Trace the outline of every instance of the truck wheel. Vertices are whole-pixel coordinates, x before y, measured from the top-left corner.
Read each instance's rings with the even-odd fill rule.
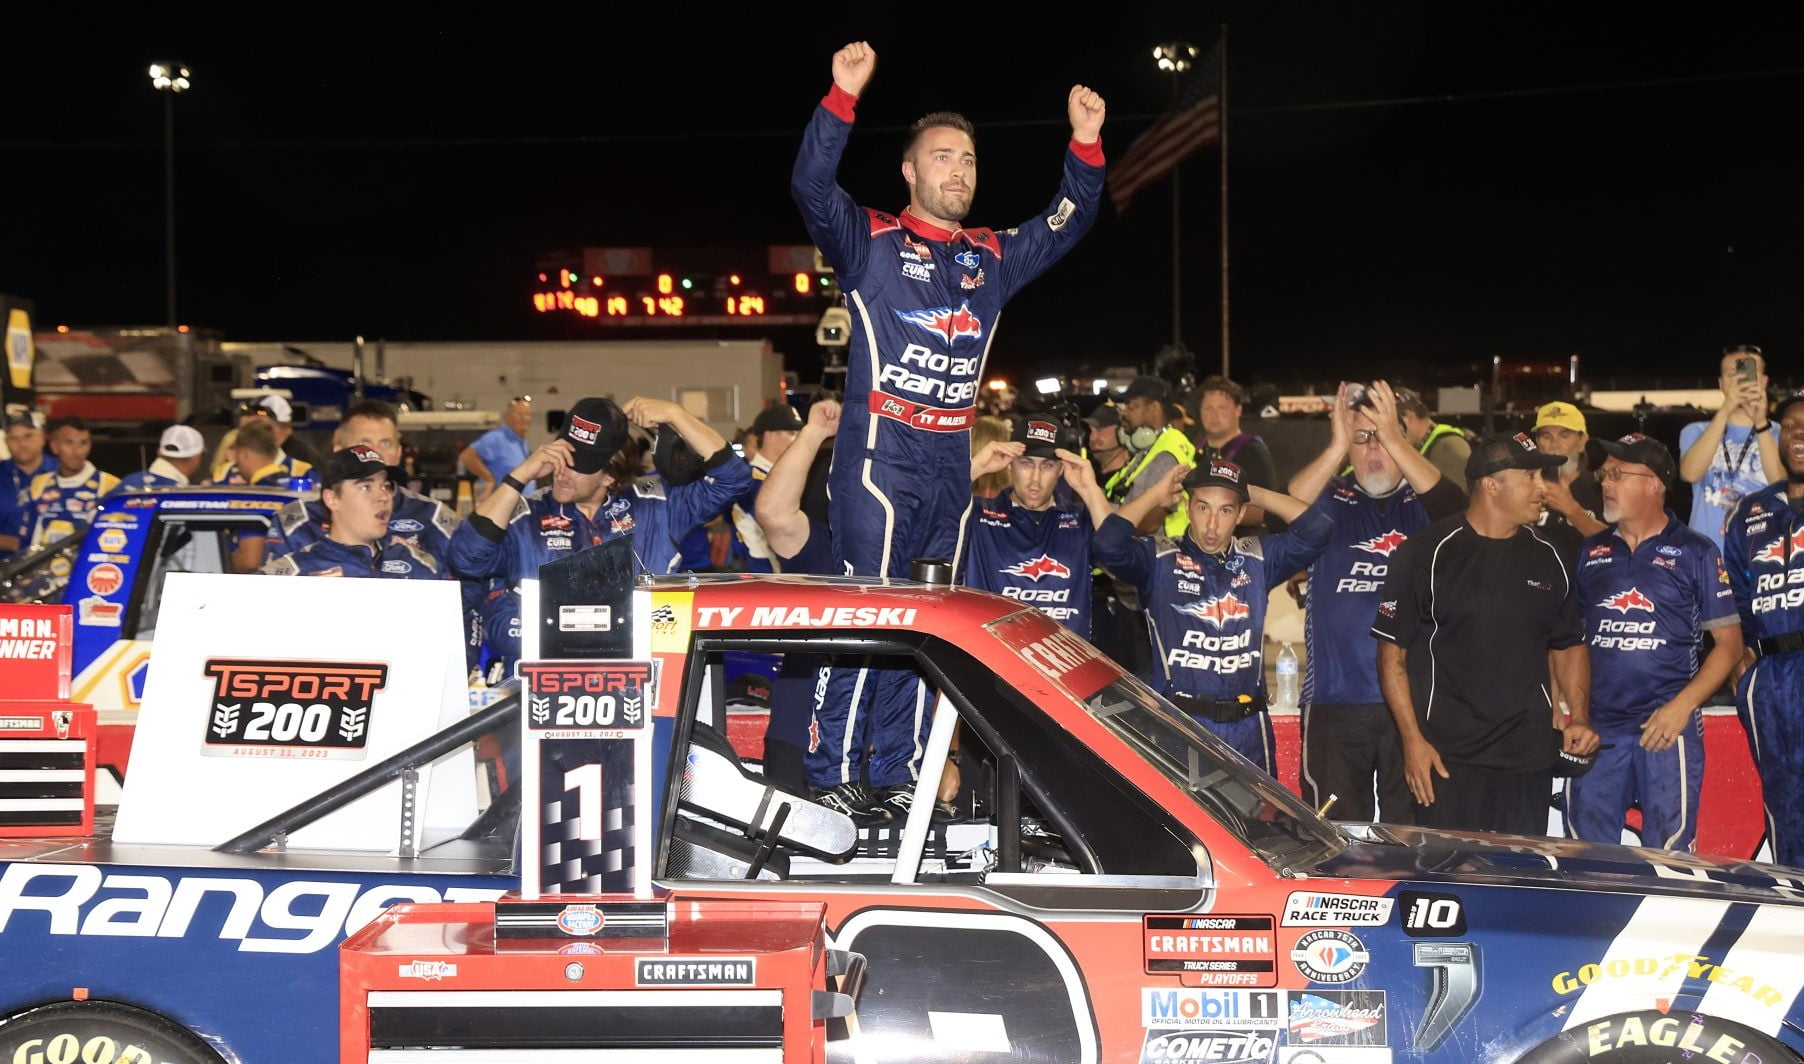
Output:
[[[0,1021],[0,1060],[18,1064],[223,1064],[221,1056],[195,1033],[158,1014],[112,1001],[63,1001],[26,1010]]]
[[[1520,1058],[1519,1064],[1572,1064],[1601,1061],[1611,1064],[1686,1064],[1700,1060],[1799,1062],[1798,1055],[1769,1036],[1727,1019],[1681,1011],[1666,1013],[1648,1010],[1605,1017],[1560,1033]]]

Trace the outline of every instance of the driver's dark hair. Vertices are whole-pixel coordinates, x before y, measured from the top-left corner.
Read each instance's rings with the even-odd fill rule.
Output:
[[[62,427],[71,427],[81,431],[90,431],[83,418],[75,415],[63,415],[51,419],[44,427],[44,432],[47,439]]]
[[[939,111],[924,115],[913,122],[909,128],[909,134],[902,156],[905,161],[910,159],[921,136],[928,130],[934,128],[950,128],[966,133],[975,149],[975,128],[971,121],[961,114],[949,111]]]

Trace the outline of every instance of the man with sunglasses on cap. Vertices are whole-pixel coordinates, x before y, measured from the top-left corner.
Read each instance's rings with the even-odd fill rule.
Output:
[[[1090,520],[1084,503],[1062,488],[1067,469],[1089,465],[1076,454],[1077,436],[1053,418],[1016,414],[1009,442],[988,444],[972,457],[972,478],[1006,469],[1011,482],[993,498],[977,501],[968,532],[971,547],[964,581],[968,586],[993,592],[1034,606],[1088,640],[1091,634]]]
[[[1152,626],[1155,689],[1270,775],[1276,774],[1273,732],[1266,706],[1263,630],[1271,589],[1314,561],[1327,546],[1334,526],[1324,513],[1289,496],[1248,483],[1240,467],[1223,459],[1174,467],[1155,486],[1115,510],[1094,483],[1073,485],[1084,499],[1096,527],[1091,556],[1117,578],[1132,583],[1140,593]],[[1164,535],[1135,536],[1135,529],[1146,516],[1176,504],[1187,492],[1187,532],[1178,540]],[[1238,538],[1234,533],[1250,502],[1290,523],[1286,531]]]
[[[1778,864],[1804,866],[1804,829],[1797,816],[1804,807],[1804,392],[1795,392],[1781,401],[1774,416],[1780,427],[1778,448],[1784,465],[1784,478],[1743,498],[1729,519],[1724,541],[1724,560],[1742,623],[1742,634],[1746,647],[1737,684],[1737,700],[1761,778],[1769,841]]]
[[[658,576],[669,572],[683,536],[743,492],[750,483],[750,470],[720,434],[675,402],[636,396],[622,407],[605,398],[582,398],[571,409],[557,438],[538,448],[507,474],[451,537],[447,555],[453,572],[461,578],[497,582],[481,610],[490,661],[509,675],[519,652],[520,625],[518,587],[522,580],[536,577],[542,564],[631,533],[640,569]],[[700,477],[669,489],[660,478],[640,479],[639,449],[628,446],[630,421],[642,428],[676,432],[703,461]],[[525,497],[526,486],[541,477],[552,478],[551,490],[531,500]]]
[[[355,445],[333,453],[321,469],[321,500],[331,516],[326,535],[285,556],[264,562],[262,572],[271,575],[405,579],[440,579],[446,576],[434,560],[407,541],[388,541],[387,534],[403,471],[387,463],[373,447]]]
[[[1741,499],[1786,476],[1778,439],[1767,413],[1767,378],[1762,350],[1753,344],[1725,347],[1720,362],[1719,386],[1723,401],[1711,420],[1688,423],[1680,430],[1678,475],[1693,486],[1689,525],[1722,547],[1727,520]]]
[[[1591,670],[1590,718],[1602,744],[1591,770],[1567,782],[1565,804],[1568,834],[1593,841],[1619,843],[1627,810],[1637,804],[1642,811],[1641,843],[1647,846],[1694,852],[1704,765],[1702,722],[1697,709],[1728,677],[1743,653],[1738,615],[1721,557],[1714,543],[1682,522],[1666,508],[1666,497],[1678,473],[1669,449],[1656,439],[1634,433],[1599,445],[1607,457],[1597,472],[1604,514],[1613,524],[1585,539],[1579,551],[1577,580]],[[1701,655],[1706,631],[1712,644],[1707,655]]]
[[[1588,718],[1589,662],[1572,563],[1535,527],[1547,493],[1543,471],[1558,467],[1562,458],[1541,452],[1526,433],[1489,436],[1475,445],[1465,468],[1469,501],[1466,511],[1419,529],[1392,555],[1372,632],[1377,637],[1379,682],[1401,738],[1406,781],[1416,802],[1416,822],[1426,827],[1545,834],[1554,763],[1559,752],[1587,759],[1599,745]],[[1554,749],[1554,709],[1550,694],[1550,663],[1570,714]]]
[[[1378,680],[1376,643],[1370,631],[1389,566],[1401,544],[1425,526],[1463,510],[1464,492],[1409,442],[1398,413],[1397,399],[1388,382],[1378,381],[1357,388],[1343,382],[1330,407],[1331,436],[1327,448],[1290,480],[1289,494],[1306,503],[1326,499],[1322,509],[1335,526],[1328,548],[1309,568],[1304,630],[1306,670],[1301,691],[1303,749],[1299,772],[1304,800],[1342,820],[1412,824],[1415,812],[1404,776],[1401,746]],[[1351,472],[1336,475],[1351,458]]]
[[[28,505],[27,491],[34,477],[49,469],[42,415],[34,411],[18,410],[5,416],[4,438],[10,458],[0,462],[0,562],[20,550]]]

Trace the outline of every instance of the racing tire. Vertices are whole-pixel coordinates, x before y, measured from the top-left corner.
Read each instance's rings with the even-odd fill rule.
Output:
[[[0,1021],[0,1060],[28,1064],[224,1064],[222,1056],[197,1034],[159,1014],[119,1002],[96,1000],[92,1001],[64,1001],[27,1009]]]
[[[1518,1064],[1572,1064],[1601,1061],[1611,1064],[1687,1064],[1708,1059],[1759,1060],[1766,1064],[1800,1061],[1798,1054],[1765,1034],[1727,1019],[1683,1011],[1663,1012],[1646,1010],[1607,1016],[1560,1033],[1520,1058]]]

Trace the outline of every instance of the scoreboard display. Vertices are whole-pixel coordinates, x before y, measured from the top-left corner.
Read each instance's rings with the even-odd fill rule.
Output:
[[[531,301],[536,313],[562,316],[598,326],[666,327],[816,325],[823,311],[838,301],[837,280],[811,245],[775,245],[740,250],[664,251],[647,247],[584,248],[577,252],[551,253],[541,258]]]

